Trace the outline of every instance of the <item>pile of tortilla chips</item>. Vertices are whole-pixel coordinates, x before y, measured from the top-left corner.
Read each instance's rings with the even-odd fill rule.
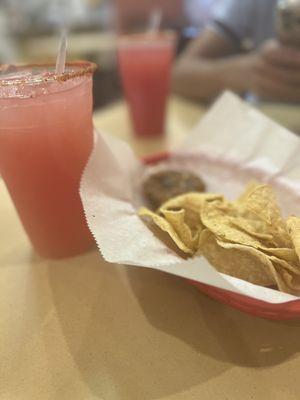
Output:
[[[203,255],[218,271],[262,286],[277,288],[283,292],[300,295],[300,218],[292,216],[285,220],[281,217],[281,213],[271,186],[251,182],[243,194],[235,201],[231,202],[216,194],[198,193],[190,193],[179,196],[168,201],[161,206],[156,213],[144,208],[138,213],[149,222],[168,234],[179,250],[187,256]]]

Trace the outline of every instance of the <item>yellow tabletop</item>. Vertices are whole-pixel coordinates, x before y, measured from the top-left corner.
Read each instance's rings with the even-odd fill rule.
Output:
[[[153,154],[167,150],[179,144],[192,127],[197,123],[205,112],[205,108],[201,105],[174,97],[170,99],[169,110],[166,126],[166,134],[162,137],[155,139],[141,139],[136,137],[133,133],[131,126],[127,108],[124,102],[118,102],[104,110],[96,113],[94,117],[95,126],[101,131],[110,133],[119,138],[128,142],[139,156]]]
[[[0,400],[94,400],[98,399],[111,400],[216,400],[251,400],[255,399],[298,400],[300,391],[300,322],[281,323],[268,321],[248,316],[208,298],[182,279],[155,271],[107,264],[96,251],[76,258],[59,261],[42,260],[34,254],[19,222],[3,183],[0,181]],[[166,149],[166,145],[180,140],[203,113],[200,107],[175,99],[170,102],[169,135],[163,143],[136,141],[129,133],[124,105],[120,103],[95,115],[96,125],[101,129],[129,140],[140,155],[155,150]]]

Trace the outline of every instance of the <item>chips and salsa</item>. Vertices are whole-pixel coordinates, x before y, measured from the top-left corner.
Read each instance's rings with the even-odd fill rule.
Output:
[[[142,208],[138,211],[140,216],[149,225],[154,225],[169,236],[180,251],[184,253],[186,257],[203,256],[220,272],[262,286],[276,288],[280,291],[300,296],[300,217],[291,216],[285,220],[282,216],[273,190],[270,185],[251,182],[236,201],[229,201],[219,194],[192,192],[185,193],[174,197],[161,204],[155,212],[147,208]]]

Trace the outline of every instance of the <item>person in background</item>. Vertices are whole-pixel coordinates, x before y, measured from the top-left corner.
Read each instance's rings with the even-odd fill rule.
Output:
[[[174,70],[173,83],[174,91],[179,94],[200,101],[208,101],[212,99],[225,89],[229,89],[243,95],[250,92],[262,99],[277,101],[300,102],[300,49],[284,46],[276,39],[275,20],[277,0],[223,0],[216,5],[211,22],[197,38],[193,40],[179,58]]]
[[[188,34],[190,31],[191,38],[193,35],[197,35],[204,29],[211,18],[213,9],[216,5],[223,0],[183,0],[183,11],[185,15],[187,21],[187,25]]]

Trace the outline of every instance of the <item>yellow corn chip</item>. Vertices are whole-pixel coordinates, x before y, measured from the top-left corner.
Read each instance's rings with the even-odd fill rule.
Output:
[[[300,261],[300,218],[294,216],[290,216],[287,220],[287,227],[296,252],[298,256],[298,257]]]
[[[248,281],[248,282],[264,286],[271,286],[277,283],[276,282],[272,274],[270,266],[272,264],[268,257],[256,249],[243,245],[225,243],[218,239],[208,230],[205,230],[200,237],[201,242],[200,245],[203,255],[218,271],[231,276]]]
[[[139,216],[148,218],[156,225],[162,230],[167,233],[168,233],[172,240],[173,240],[180,250],[187,254],[191,255],[195,254],[193,248],[188,247],[177,233],[173,227],[167,220],[160,216],[145,208],[141,208],[139,211]]]

